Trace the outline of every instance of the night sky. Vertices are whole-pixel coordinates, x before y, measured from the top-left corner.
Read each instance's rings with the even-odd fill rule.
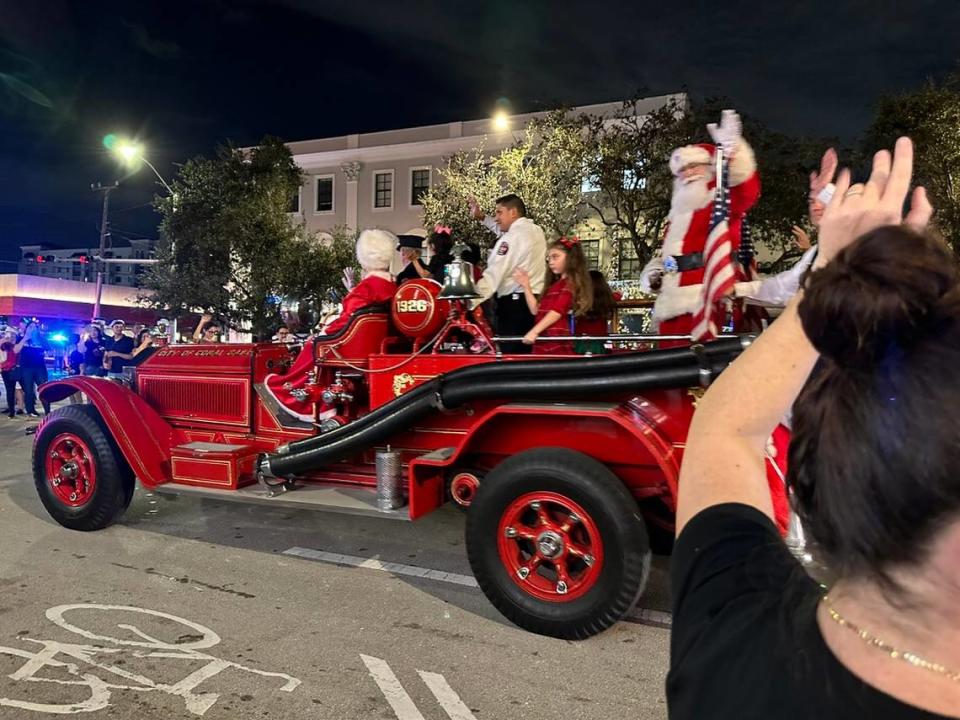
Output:
[[[870,120],[872,104],[881,93],[908,89],[957,69],[960,58],[960,2],[956,0],[866,0],[742,2],[561,2],[502,0],[475,3],[353,0],[167,0],[163,2],[98,0],[0,0],[0,262],[0,272],[14,272],[18,245],[40,243],[71,248],[98,244],[99,205],[89,183],[113,181],[123,174],[100,144],[107,132],[136,135],[148,148],[148,157],[168,179],[176,172],[175,164],[229,139],[239,145],[253,144],[266,133],[297,140],[489,116],[500,97],[519,112],[624,99],[641,89],[651,95],[686,90],[696,97],[724,95],[777,130],[853,140]],[[155,237],[157,218],[146,206],[158,185],[146,168],[125,181],[111,198],[114,237]]]

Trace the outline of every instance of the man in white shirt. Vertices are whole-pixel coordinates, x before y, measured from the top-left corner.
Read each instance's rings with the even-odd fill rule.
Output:
[[[470,200],[471,215],[499,237],[487,259],[487,267],[475,287],[481,298],[474,301],[474,307],[496,294],[496,333],[503,336],[523,336],[534,326],[534,318],[527,305],[522,287],[511,278],[517,268],[524,268],[529,276],[534,294],[539,295],[543,292],[546,270],[546,242],[543,230],[529,219],[522,199],[513,193],[497,199],[494,219],[486,216],[474,199]],[[519,354],[530,353],[531,347],[519,342],[502,342],[501,347],[504,353]]]

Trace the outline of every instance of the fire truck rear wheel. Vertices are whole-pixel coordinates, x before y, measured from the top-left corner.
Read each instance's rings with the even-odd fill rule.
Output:
[[[44,422],[35,441],[32,460],[35,485],[41,501],[51,516],[60,524],[73,530],[90,531],[106,528],[123,514],[133,496],[134,477],[126,461],[105,429],[97,410],[91,405],[72,404],[56,409]]]
[[[632,608],[644,590],[649,572],[651,555],[646,527],[635,500],[624,485],[605,465],[581,453],[563,448],[542,448],[521,452],[500,463],[487,475],[466,515],[466,543],[469,561],[480,588],[499,611],[518,626],[536,633],[566,639],[583,639],[599,633],[617,622]]]

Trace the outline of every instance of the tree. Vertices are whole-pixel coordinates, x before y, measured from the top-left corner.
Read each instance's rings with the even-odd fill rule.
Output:
[[[178,311],[207,311],[222,316],[233,328],[249,327],[257,338],[267,336],[275,323],[275,308],[270,299],[282,282],[283,265],[277,261],[304,232],[292,222],[289,213],[291,198],[296,196],[304,179],[289,150],[279,139],[267,137],[249,153],[229,146],[220,148],[213,159],[198,157],[187,162],[172,183],[173,195],[155,201],[162,218],[157,256],[160,261],[145,274],[144,288],[153,292],[147,299],[151,305]]]
[[[277,260],[279,278],[275,290],[277,295],[298,299],[318,312],[324,303],[331,301],[331,291],[343,296],[345,289],[343,282],[343,269],[357,265],[355,254],[355,233],[344,225],[333,229],[330,239],[323,240],[313,234],[304,232],[292,241],[284,244]]]
[[[473,150],[456,153],[439,172],[441,182],[431,188],[422,198],[425,226],[430,227],[437,223],[450,226],[458,239],[489,245],[491,235],[469,216],[468,199],[473,196],[489,212],[498,196],[512,191],[524,199],[528,216],[542,227],[548,235],[558,236],[570,233],[583,215],[581,188],[583,178],[582,169],[587,146],[581,121],[560,110],[530,123],[513,145],[492,156],[487,156],[482,145]]]
[[[917,91],[883,97],[878,103],[874,120],[865,134],[863,147],[865,159],[876,149],[892,147],[897,137],[904,135],[911,137],[915,146],[914,182],[925,187],[935,210],[934,223],[948,241],[956,254],[960,255],[960,74],[953,74],[940,83],[931,81]]]
[[[674,100],[644,115],[638,110],[639,98],[625,102],[613,117],[591,116],[585,117],[588,150],[585,156],[583,172],[589,189],[586,202],[614,236],[629,239],[641,263],[645,263],[659,244],[670,206],[672,183],[668,160],[672,150],[689,142],[693,133],[690,113],[686,107]]]

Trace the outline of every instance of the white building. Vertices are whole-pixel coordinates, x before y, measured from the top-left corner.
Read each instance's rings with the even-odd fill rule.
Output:
[[[83,282],[96,282],[96,265],[93,259],[98,251],[98,247],[64,249],[47,247],[41,244],[20,246],[21,256],[18,266],[18,275],[30,275]],[[139,287],[138,279],[145,266],[136,264],[119,264],[107,263],[104,278],[105,284],[129,287]],[[105,252],[105,258],[128,259],[145,259],[152,258],[156,243],[149,239],[134,239],[127,241],[129,245],[114,246]]]
[[[529,113],[509,116],[507,128],[498,129],[493,118],[466,121],[287,143],[297,164],[309,176],[292,209],[305,223],[308,230],[323,233],[341,225],[354,229],[377,227],[400,233],[424,234],[419,196],[438,180],[437,168],[444,166],[447,158],[459,151],[468,151],[482,145],[485,151],[493,154],[511,145],[530,121],[548,113]],[[602,246],[602,228],[596,227],[596,237],[582,236],[584,247],[594,266],[608,249]],[[638,112],[649,112],[672,101],[686,104],[684,93],[646,98],[638,103]],[[621,101],[577,107],[572,112],[612,116],[623,107]],[[624,268],[621,261],[621,268],[614,268],[618,275],[631,275],[636,268]],[[630,262],[629,251],[622,261]]]

